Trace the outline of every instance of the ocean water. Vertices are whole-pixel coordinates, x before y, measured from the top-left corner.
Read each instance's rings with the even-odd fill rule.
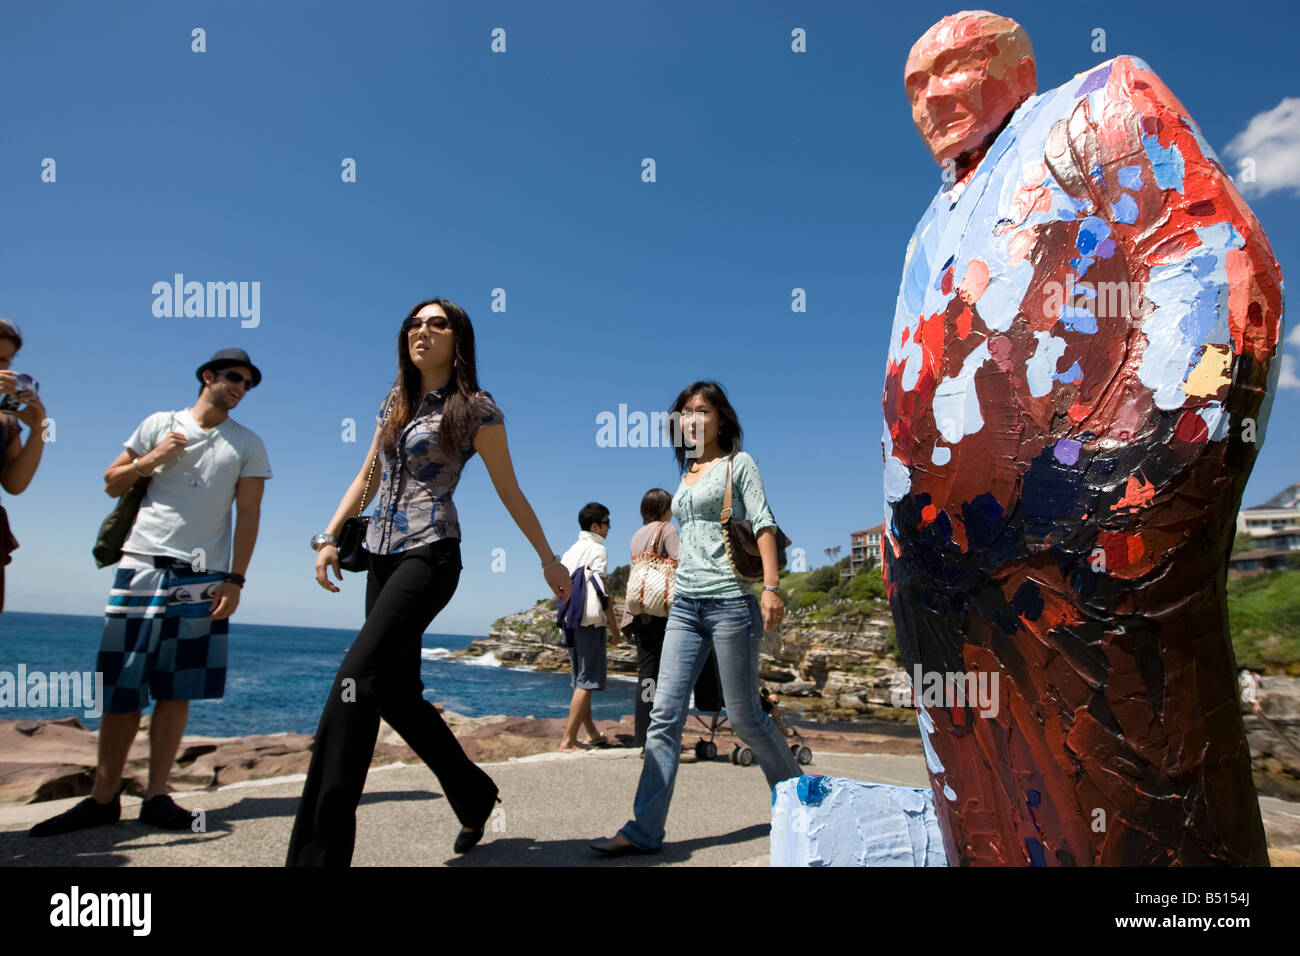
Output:
[[[280,732],[314,733],[325,699],[341,661],[356,634],[354,630],[256,625],[231,621],[228,668],[224,698],[191,702],[187,734],[227,736]],[[467,717],[500,714],[541,717],[566,717],[572,692],[569,674],[502,667],[489,655],[476,659],[452,659],[451,652],[466,648],[475,636],[425,633],[423,643],[421,672],[425,697]],[[0,615],[0,671],[17,677],[22,664],[28,673],[93,672],[103,625],[103,617],[6,612]],[[610,675],[606,691],[592,694],[594,718],[614,720],[635,710],[636,679]],[[98,728],[99,720],[85,716],[84,709],[0,706],[0,719],[47,719],[75,715],[89,728]]]

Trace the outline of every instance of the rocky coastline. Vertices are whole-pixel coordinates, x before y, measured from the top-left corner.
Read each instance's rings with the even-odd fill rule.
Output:
[[[867,718],[916,723],[912,708],[893,706],[894,689],[906,686],[905,675],[892,647],[892,623],[887,605],[882,603],[870,611],[847,610],[830,620],[818,620],[811,614],[794,610],[782,627],[766,633],[760,650],[760,680],[785,708],[808,720],[839,721]],[[568,671],[570,664],[555,621],[552,601],[541,601],[529,609],[497,619],[487,637],[477,639],[455,656],[479,657],[490,652],[504,666],[526,665],[545,670]],[[625,642],[607,649],[608,670],[612,673],[636,675],[636,646]]]
[[[921,754],[922,749],[911,706],[894,706],[895,690],[906,686],[886,607],[847,610],[828,619],[811,612],[792,612],[786,624],[765,635],[760,656],[760,678],[814,752]],[[55,721],[0,720],[0,805],[23,804],[88,794],[92,785],[97,736],[71,717]],[[171,779],[173,790],[204,790],[235,783],[305,773],[310,760],[311,735],[281,733],[230,738],[185,737]],[[1254,779],[1260,794],[1300,802],[1300,678],[1279,675],[1263,677],[1260,715],[1247,709],[1244,721],[1253,760]],[[456,656],[480,657],[490,652],[501,665],[564,671],[570,666],[548,601],[542,601],[530,609],[498,619],[487,637],[476,640]],[[563,731],[563,719],[504,715],[467,717],[443,709],[443,717],[474,761],[490,762],[554,751]],[[419,759],[392,729],[382,724],[372,764],[417,763]],[[147,779],[148,739],[141,733],[130,751],[124,782],[127,793],[142,794]],[[609,649],[609,668],[613,673],[636,674],[636,646],[626,643]],[[600,721],[597,725],[616,746],[634,747],[631,714],[618,721]],[[692,724],[683,743],[688,760],[700,729]],[[726,733],[717,741],[722,760],[732,740]]]

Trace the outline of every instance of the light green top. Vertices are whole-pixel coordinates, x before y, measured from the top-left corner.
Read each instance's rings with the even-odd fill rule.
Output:
[[[736,577],[728,561],[720,523],[726,486],[727,458],[722,458],[710,466],[693,486],[687,486],[683,479],[672,501],[672,511],[681,528],[675,594],[697,598],[718,598],[744,596],[754,593],[752,583]],[[736,452],[732,464],[732,518],[750,521],[755,534],[763,527],[776,526],[767,504],[763,484],[756,464],[748,452]]]

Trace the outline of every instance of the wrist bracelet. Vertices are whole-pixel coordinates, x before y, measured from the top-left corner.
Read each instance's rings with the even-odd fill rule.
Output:
[[[225,581],[233,584],[242,589],[246,581],[245,577],[239,573],[229,572],[225,576]]]
[[[553,554],[552,559],[549,563],[544,563],[542,569],[545,573],[551,567],[559,563],[561,563],[561,559]]]
[[[779,586],[772,586],[764,585],[763,590],[766,591],[771,591],[777,593],[779,597],[780,590]]]
[[[134,471],[141,477],[150,477],[152,473],[147,474],[140,471],[138,464],[138,458],[132,459],[131,463]]]

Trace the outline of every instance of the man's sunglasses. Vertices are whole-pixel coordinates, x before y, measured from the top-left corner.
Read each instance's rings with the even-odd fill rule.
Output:
[[[254,388],[256,384],[253,378],[244,376],[240,373],[230,370],[220,370],[215,373],[220,377],[233,384],[237,385],[243,383],[246,389],[250,389]]]

